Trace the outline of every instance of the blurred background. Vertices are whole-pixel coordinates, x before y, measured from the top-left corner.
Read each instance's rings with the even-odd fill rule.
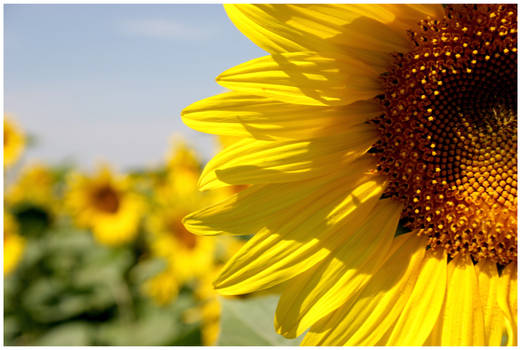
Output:
[[[215,83],[215,76],[239,63],[267,54],[240,33],[232,24],[221,5],[4,5],[4,110],[14,116],[38,142],[38,146],[28,150],[25,157],[54,163],[66,160],[72,161],[83,167],[92,167],[101,158],[120,168],[142,167],[157,164],[162,160],[170,137],[174,133],[183,134],[205,161],[215,152],[212,137],[194,131],[183,125],[179,116],[182,109],[193,102],[222,92],[223,88]]]
[[[273,315],[277,298],[273,291],[233,298],[220,298],[213,289],[212,282],[225,262],[240,248],[248,237],[197,237],[185,230],[181,222],[185,215],[234,195],[243,188],[233,187],[211,192],[198,192],[197,179],[205,163],[217,151],[234,140],[214,138],[191,130],[182,124],[179,114],[183,108],[196,101],[223,91],[214,81],[215,76],[232,66],[265,54],[234,28],[221,5],[4,5],[4,345],[295,345],[299,342],[279,337],[273,330]]]

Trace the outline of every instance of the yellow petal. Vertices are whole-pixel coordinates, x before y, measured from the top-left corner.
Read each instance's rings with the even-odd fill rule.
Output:
[[[424,346],[440,346],[441,342],[442,327],[443,319],[443,311],[445,307],[445,301],[444,299],[441,309],[440,313],[429,335],[425,341],[423,345]],[[445,298],[445,292],[442,297]]]
[[[342,244],[353,230],[362,225],[383,192],[385,186],[378,177],[369,174],[357,185],[350,189],[349,182],[335,181],[332,186],[324,186],[318,196],[313,196],[284,212],[283,217],[292,219],[280,220],[280,215],[274,218],[276,224],[267,223],[266,228],[257,233],[226,265],[216,282],[216,288],[223,294],[242,294],[270,287],[285,281],[305,271],[321,261],[336,247]]]
[[[424,237],[419,237],[412,233],[408,233],[395,238],[388,256],[381,269],[374,274],[365,288],[335,312],[326,317],[312,327],[304,339],[302,345],[326,345],[330,346],[349,345],[377,345],[385,342],[393,325],[405,306],[410,296],[421,267],[425,251],[426,241]]]
[[[195,130],[222,135],[250,137],[263,140],[280,139],[303,139],[337,134],[343,132],[353,125],[359,124],[371,119],[383,113],[377,101],[360,101],[344,106],[323,107],[319,106],[293,105],[263,97],[233,92],[229,92],[199,101],[185,108],[182,113],[184,123]]]
[[[364,225],[350,235],[346,242],[333,251],[327,261],[293,280],[281,296],[276,313],[275,327],[280,334],[292,338],[298,336],[315,322],[343,304],[365,285],[375,270],[379,268],[389,249],[396,230],[402,207],[400,204],[390,199],[386,199],[379,202],[366,220]]]
[[[477,274],[483,314],[485,331],[485,337],[486,345],[495,346],[500,346],[501,344],[504,322],[502,312],[497,302],[497,292],[499,288],[499,279],[496,264],[492,262],[481,260],[474,266]]]
[[[183,219],[184,226],[190,231],[196,234],[203,235],[231,234],[240,235],[254,234],[263,228],[278,225],[287,218],[287,214],[280,216],[280,212],[287,212],[296,205],[304,207],[311,204],[315,199],[325,195],[331,190],[345,190],[340,196],[349,194],[351,188],[364,180],[364,174],[373,173],[376,165],[372,156],[364,156],[345,167],[343,172],[337,171],[328,175],[310,180],[299,181],[287,183],[263,185],[253,185],[217,204],[190,214]]]
[[[370,13],[364,13],[362,6],[326,5],[284,5],[280,4],[254,5],[242,4],[238,5],[228,4],[225,8],[230,18],[238,28],[251,40],[264,49],[271,53],[276,53],[294,51],[315,51],[326,52],[332,49],[329,40],[342,33],[343,29],[354,21],[361,18],[366,14],[381,22],[388,22],[394,19],[394,15],[389,11],[384,10],[379,6]]]
[[[7,235],[4,232],[4,255],[3,259],[4,265],[4,276],[8,275],[13,271],[20,261],[22,259],[26,244],[26,239],[20,235],[11,233]]]
[[[303,51],[315,51],[327,55],[343,54],[351,55],[373,66],[377,65],[384,68],[391,58],[389,52],[405,52],[409,46],[406,34],[402,27],[395,28],[391,25],[397,20],[394,13],[395,9],[377,5],[329,5],[325,4],[315,5],[242,5],[224,5],[227,13],[238,29],[260,47],[273,54],[277,53]]]
[[[395,21],[390,25],[395,28],[405,30],[418,30],[418,24],[420,20],[429,17],[435,19],[439,19],[444,16],[445,12],[441,4],[410,4],[406,5],[400,4],[390,4],[388,5],[382,5],[385,9],[391,12],[395,15]]]
[[[468,256],[459,256],[452,260],[448,265],[448,280],[444,310],[442,311],[441,346],[462,346],[485,345],[484,323],[477,277],[473,263]]]
[[[367,124],[362,124],[348,130],[343,134],[309,140],[291,141],[265,141],[249,139],[244,139],[229,146],[214,157],[205,167],[200,177],[199,184],[201,190],[225,186],[231,184],[247,184],[280,183],[307,179],[337,171],[341,171],[344,166],[367,152],[377,140],[378,136],[373,125]]]
[[[424,343],[438,319],[443,304],[445,292],[447,276],[447,257],[444,252],[439,251],[432,253],[427,252],[422,265],[421,270],[412,292],[407,302],[393,328],[386,345],[397,346],[419,346]]]
[[[321,106],[346,105],[359,100],[366,100],[374,97],[383,91],[378,78],[378,73],[371,67],[359,61],[347,56],[339,58],[327,58],[311,52],[295,52],[265,56],[239,65],[224,72],[217,78],[217,82],[224,87],[247,94],[251,94],[268,97],[288,103]]]
[[[515,263],[511,263],[506,266],[501,275],[498,291],[498,297],[497,301],[499,306],[502,310],[506,319],[505,323],[508,337],[507,342],[507,346],[517,346],[517,267]]]
[[[187,215],[183,220],[184,226],[190,231],[196,234],[203,235],[231,234],[238,235],[247,235],[255,233],[267,225],[274,225],[279,217],[278,213],[287,210],[298,203],[308,204],[311,197],[323,195],[324,189],[330,189],[330,184],[340,179],[340,174],[336,173],[323,178],[289,183],[285,184],[253,185],[219,203]]]

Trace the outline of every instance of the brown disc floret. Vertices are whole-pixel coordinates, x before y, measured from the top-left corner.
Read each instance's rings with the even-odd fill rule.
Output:
[[[430,249],[445,249],[452,258],[460,254],[469,254],[476,260],[487,258],[504,265],[517,259],[517,10],[516,5],[463,5],[447,6],[444,18],[422,20],[417,29],[410,32],[413,50],[404,54],[395,54],[394,62],[383,78],[385,93],[380,97],[386,113],[375,121],[381,136],[373,151],[378,160],[378,169],[388,177],[389,183],[386,195],[399,199],[405,204],[402,219],[404,225],[428,236]]]

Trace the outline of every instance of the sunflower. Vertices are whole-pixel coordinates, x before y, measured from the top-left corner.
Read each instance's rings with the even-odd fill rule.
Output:
[[[153,256],[162,258],[166,260],[168,266],[168,270],[176,277],[178,286],[182,284],[205,274],[208,269],[213,265],[213,254],[215,247],[214,240],[209,237],[202,237],[194,235],[186,230],[180,221],[187,212],[178,206],[177,207],[167,208],[161,208],[150,214],[148,221],[148,225],[151,236],[150,248]],[[183,203],[181,199],[179,204]]]
[[[212,271],[207,273],[199,282],[200,282],[196,291],[196,296],[201,300],[201,304],[198,309],[202,325],[201,330],[202,344],[206,346],[214,346],[217,342],[220,330],[221,305],[217,295],[213,287],[213,281],[217,276],[221,267],[223,266],[216,266]]]
[[[51,215],[59,210],[59,205],[55,191],[56,179],[52,171],[46,166],[40,163],[32,163],[23,167],[16,181],[6,189],[5,202],[10,205],[15,206],[24,204],[37,207]]]
[[[220,236],[216,243],[216,256],[212,268],[203,275],[199,280],[195,294],[201,302],[199,309],[200,316],[202,323],[202,343],[206,346],[214,346],[217,342],[220,330],[221,308],[221,304],[218,298],[218,295],[213,287],[213,281],[218,275],[223,265],[218,261],[225,261],[232,257],[240,248],[244,242],[229,236]]]
[[[34,236],[39,236],[54,224],[61,208],[61,202],[58,197],[57,188],[57,178],[50,168],[40,163],[32,163],[26,165],[22,168],[15,181],[7,186],[4,197],[4,205],[10,208],[10,212],[15,216],[19,226],[19,230],[25,237]]]
[[[138,194],[131,191],[129,178],[125,176],[115,176],[107,166],[101,166],[95,175],[91,177],[78,173],[73,173],[68,180],[68,189],[65,200],[68,208],[74,217],[78,226],[91,229],[97,241],[106,245],[113,246],[130,242],[136,237],[144,208],[144,203]]]
[[[18,264],[22,257],[25,245],[25,239],[18,234],[18,225],[14,217],[8,212],[4,211],[4,271],[4,275],[10,274],[15,268]]]
[[[20,157],[23,151],[25,144],[25,137],[23,132],[15,122],[10,118],[4,115],[4,167],[9,167],[13,165]]]
[[[180,137],[174,134],[170,141],[170,146],[169,151],[166,158],[166,166],[168,171],[173,172],[181,170],[195,174],[199,174],[201,167],[201,162],[194,149],[188,146],[188,144]]]
[[[145,221],[148,244],[151,256],[165,260],[166,268],[146,281],[143,286],[143,292],[160,305],[167,305],[174,300],[183,285],[195,286],[197,296],[202,306],[191,311],[194,317],[202,322],[203,343],[210,345],[215,342],[219,328],[220,308],[216,293],[211,286],[211,282],[216,275],[217,267],[231,257],[231,252],[237,251],[241,242],[231,237],[214,238],[197,236],[187,231],[182,222],[183,216],[199,207],[221,200],[230,194],[229,190],[216,191],[212,193],[202,193],[197,190],[197,180],[200,174],[201,163],[194,150],[179,139],[174,139],[165,163],[165,173],[160,176],[148,176],[147,180],[152,179],[153,187],[151,193],[152,203]]]
[[[167,157],[165,168],[165,173],[152,179],[152,203],[144,224],[148,232],[147,241],[152,256],[162,259],[166,262],[166,269],[144,283],[144,291],[160,305],[168,304],[174,299],[182,285],[199,278],[212,268],[215,242],[212,238],[196,236],[188,231],[182,224],[182,219],[186,214],[202,205],[209,205],[211,196],[197,191],[197,179],[200,173],[200,162],[193,150],[180,140],[174,140],[172,147]]]
[[[271,54],[227,70],[217,78],[218,83],[232,91],[194,103],[182,112],[184,123],[197,130],[243,138],[217,154],[205,167],[198,184],[202,190],[231,185],[251,185],[246,189],[217,205],[189,214],[183,222],[190,231],[203,235],[228,234],[255,234],[225,266],[214,285],[224,295],[243,294],[280,285],[282,291],[275,317],[275,329],[288,338],[305,333],[303,345],[500,345],[505,335],[509,345],[517,344],[517,5],[494,5],[255,5],[226,5],[231,20],[251,40]]]
[[[177,295],[179,291],[180,287],[174,271],[173,271],[168,267],[156,275],[146,280],[142,287],[143,293],[154,301],[161,306],[168,305]]]

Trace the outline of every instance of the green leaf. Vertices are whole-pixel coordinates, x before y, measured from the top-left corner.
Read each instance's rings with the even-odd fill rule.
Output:
[[[34,345],[43,346],[84,346],[91,345],[90,342],[91,330],[87,323],[78,322],[61,325],[53,328],[36,341]]]
[[[150,278],[154,277],[165,269],[167,264],[165,259],[159,258],[150,258],[140,262],[133,267],[130,271],[130,279],[133,284],[140,285]]]
[[[96,336],[96,345],[123,346],[157,346],[180,345],[200,345],[199,325],[195,324],[185,324],[182,319],[184,313],[189,307],[193,307],[194,301],[191,294],[180,294],[180,295],[170,306],[160,306],[156,305],[150,300],[142,300],[135,310],[135,316],[131,319],[120,317],[113,319],[109,322],[105,322],[99,325]]]
[[[221,331],[217,345],[222,346],[298,346],[302,337],[295,339],[287,339],[275,332],[273,322],[276,308],[278,300],[278,296],[268,295],[270,296],[254,297],[243,299],[232,299],[220,297],[220,301],[222,305],[221,322]]]

